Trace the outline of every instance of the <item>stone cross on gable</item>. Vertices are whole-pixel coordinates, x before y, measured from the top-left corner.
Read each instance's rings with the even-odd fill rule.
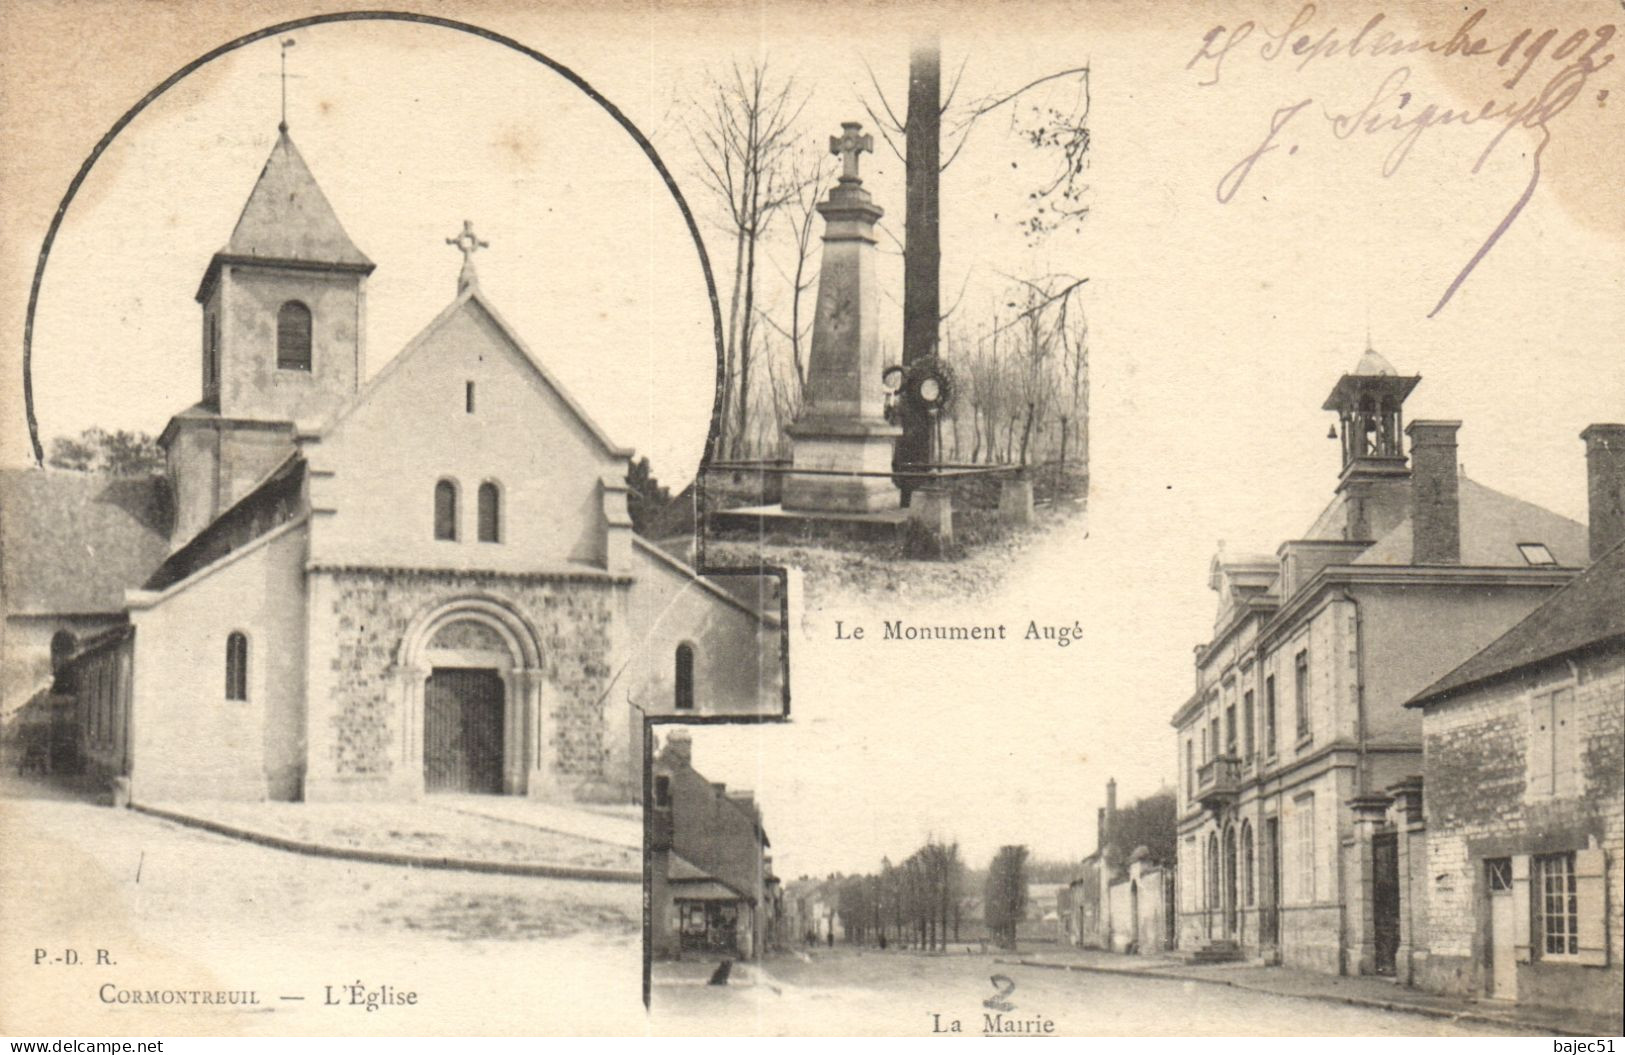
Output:
[[[843,132],[841,136],[830,136],[830,154],[841,156],[843,168],[841,181],[859,181],[859,154],[866,151],[873,152],[873,136],[861,134],[862,125],[858,122],[842,122]]]
[[[460,235],[446,239],[446,243],[459,249],[463,255],[464,261],[458,284],[459,294],[477,281],[473,263],[473,255],[479,248],[489,248],[489,243],[478,238],[473,230],[471,221],[465,220]]]
[[[471,221],[464,220],[462,232],[458,236],[446,239],[447,244],[457,247],[464,255],[465,263],[470,261],[474,252],[480,248],[489,248],[489,242],[480,239],[474,234]]]

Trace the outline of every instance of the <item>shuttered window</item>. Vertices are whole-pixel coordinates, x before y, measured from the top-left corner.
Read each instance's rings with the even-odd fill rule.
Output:
[[[1536,909],[1540,935],[1542,958],[1578,957],[1578,920],[1579,910],[1573,853],[1538,856],[1535,861]]]
[[[1313,903],[1315,896],[1315,799],[1313,793],[1294,799],[1293,832],[1293,860],[1296,866],[1298,891],[1300,903],[1306,904]]]
[[[1579,793],[1579,741],[1573,706],[1573,687],[1566,686],[1550,692],[1534,696],[1531,700],[1527,745],[1527,786],[1530,797],[1572,796]]]
[[[312,367],[311,345],[312,319],[310,309],[300,301],[290,301],[283,304],[277,314],[277,364],[279,369],[309,371]]]
[[[1277,702],[1275,678],[1272,673],[1265,678],[1265,754],[1272,757],[1276,754],[1277,732]]]
[[[1608,962],[1606,852],[1597,847],[1556,854],[1512,856],[1511,879],[1515,957],[1518,963],[1529,963],[1536,958],[1585,966],[1606,966]]]
[[[1300,741],[1309,737],[1311,732],[1309,702],[1309,659],[1307,651],[1300,651],[1296,654],[1294,663],[1295,673],[1294,691],[1295,695],[1296,734]]]

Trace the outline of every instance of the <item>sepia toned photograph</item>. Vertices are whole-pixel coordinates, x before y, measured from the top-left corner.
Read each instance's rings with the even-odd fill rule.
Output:
[[[208,968],[241,981],[179,988],[111,981],[82,995],[77,1012],[118,1011],[141,1021],[201,1002],[238,1031],[226,1008],[270,1008],[304,1031],[333,1029],[314,1008],[354,1004],[326,985],[242,978],[240,961],[279,943],[344,947],[350,931],[453,963],[473,947],[522,973],[537,948],[554,943],[558,968],[584,955],[636,977],[644,720],[662,713],[780,718],[785,708],[782,580],[754,574],[709,578],[645,533],[661,489],[650,463],[692,474],[707,430],[714,369],[702,326],[691,343],[654,347],[640,324],[615,320],[679,302],[704,322],[703,275],[678,209],[601,229],[576,248],[587,205],[573,176],[666,196],[640,146],[580,89],[497,45],[430,26],[337,24],[255,41],[193,71],[133,120],[80,184],[75,217],[56,232],[32,320],[30,422],[41,426],[45,463],[6,470],[4,495],[7,860],[47,862],[7,876],[7,906],[100,904],[111,872],[141,895],[116,923],[165,944],[226,924],[242,932]],[[511,112],[471,128],[468,108],[437,88],[479,76],[554,105],[546,129]],[[425,1025],[452,1026],[409,981],[391,980],[378,999]],[[28,939],[51,959],[82,939],[69,930]],[[646,261],[641,278],[610,262],[609,243]],[[554,140],[577,142],[542,166],[524,154]],[[638,447],[617,441],[582,400],[595,402]],[[133,952],[100,938],[94,956],[128,964]],[[112,923],[91,914],[75,922],[91,935]],[[151,197],[178,178],[185,201]],[[417,82],[381,72],[411,63]]]
[[[1596,1052],[1625,1035],[1625,203],[1618,4],[1246,3],[517,4],[462,0],[397,9],[13,0],[0,47],[0,1032],[18,1042],[244,1046],[244,1036],[412,1048],[493,1038],[1078,1037],[1121,1048],[1181,1036],[1216,1044],[1478,1046],[1491,1037]]]

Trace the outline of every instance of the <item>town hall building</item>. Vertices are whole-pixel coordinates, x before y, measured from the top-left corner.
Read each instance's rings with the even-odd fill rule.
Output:
[[[27,641],[55,640],[54,691],[77,696],[80,761],[132,801],[405,799],[444,790],[624,802],[640,797],[643,718],[661,715],[780,716],[784,705],[780,583],[758,575],[714,582],[635,534],[627,506],[628,450],[604,433],[482,293],[472,257],[481,244],[468,225],[450,242],[464,254],[455,297],[403,350],[367,381],[365,288],[375,266],[347,234],[283,125],[228,243],[209,260],[199,287],[202,393],[162,431],[164,517],[102,511],[112,551],[136,553],[117,570],[43,544],[22,567],[8,550],[7,580],[94,578],[101,606],[95,618],[50,610],[51,591],[38,590]],[[33,469],[8,475],[8,489],[31,488],[49,511],[53,490],[86,490],[83,475]],[[109,613],[104,579],[140,572]],[[10,534],[26,534],[29,512],[7,502]]]
[[[1330,973],[1391,975],[1407,980],[1419,921],[1406,915],[1400,892],[1407,876],[1427,866],[1391,813],[1420,820],[1425,757],[1423,716],[1407,702],[1503,634],[1581,573],[1591,558],[1587,526],[1469,479],[1459,468],[1456,421],[1403,421],[1402,406],[1421,377],[1403,374],[1369,347],[1352,370],[1338,379],[1323,407],[1339,416],[1331,437],[1341,440],[1341,469],[1333,498],[1301,538],[1283,541],[1273,554],[1217,553],[1208,580],[1218,599],[1213,637],[1195,649],[1194,690],[1171,717],[1178,743],[1178,946],[1212,959],[1247,957]],[[1591,492],[1602,494],[1607,462],[1591,459]]]

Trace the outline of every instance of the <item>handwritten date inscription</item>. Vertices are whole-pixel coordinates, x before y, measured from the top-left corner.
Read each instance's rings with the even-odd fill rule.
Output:
[[[1385,27],[1386,14],[1378,12],[1356,30],[1322,23],[1316,4],[1304,4],[1288,26],[1272,28],[1249,19],[1234,26],[1216,25],[1207,31],[1185,68],[1200,74],[1199,87],[1219,86],[1228,59],[1250,55],[1295,75],[1318,63],[1364,64],[1375,72],[1376,88],[1349,100],[1332,102],[1309,96],[1287,100],[1271,114],[1260,139],[1218,179],[1215,195],[1221,204],[1232,201],[1266,156],[1282,150],[1291,157],[1317,124],[1339,142],[1359,137],[1392,137],[1394,143],[1383,160],[1382,175],[1389,178],[1400,170],[1419,140],[1431,130],[1447,128],[1479,131],[1482,145],[1470,172],[1477,174],[1513,129],[1524,128],[1537,134],[1526,183],[1507,212],[1445,289],[1428,317],[1436,316],[1522,212],[1540,183],[1542,158],[1556,118],[1586,93],[1588,81],[1615,60],[1611,45],[1618,28],[1613,24],[1571,29],[1524,27],[1497,30],[1484,27],[1488,8],[1472,11],[1447,35],[1407,35]],[[1473,64],[1493,71],[1495,95],[1469,105],[1445,106],[1418,98],[1417,74],[1409,62],[1431,60]],[[1607,103],[1606,89],[1595,92],[1598,106]]]

